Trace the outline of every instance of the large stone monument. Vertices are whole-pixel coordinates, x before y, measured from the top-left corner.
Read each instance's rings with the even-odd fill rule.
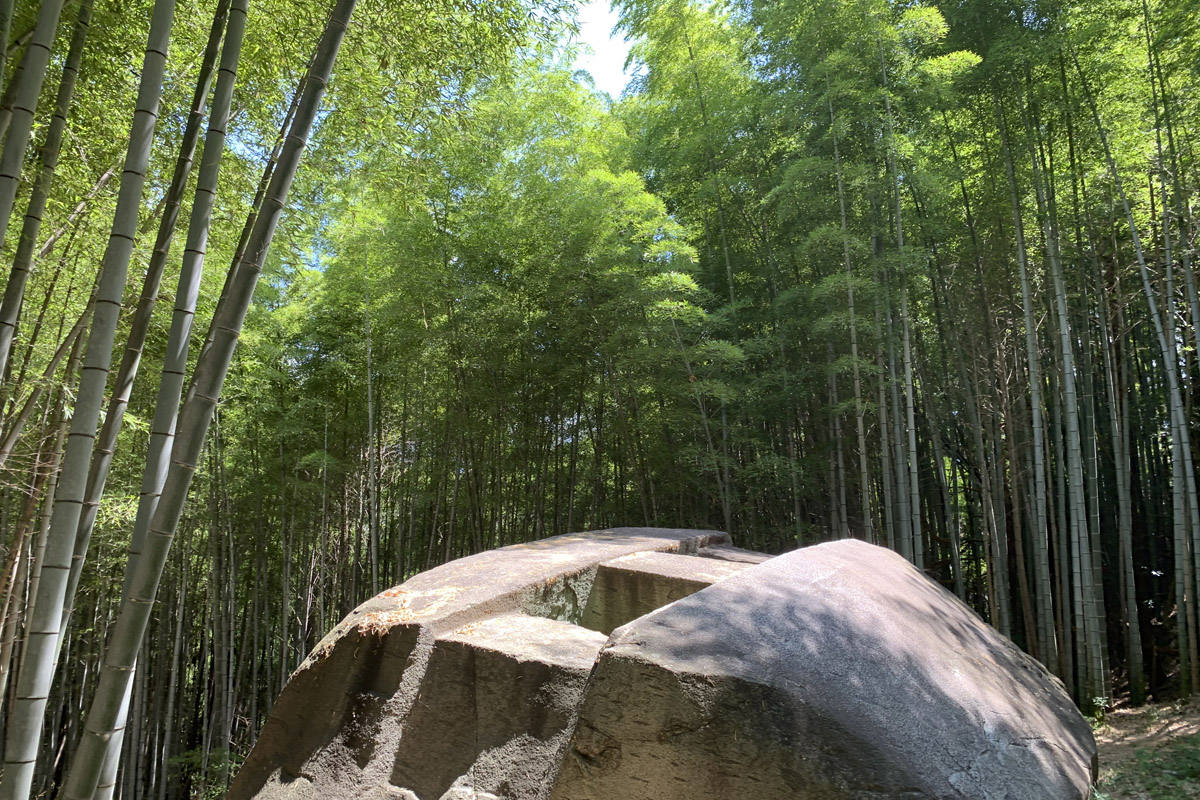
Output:
[[[705,531],[625,528],[559,537],[482,553],[425,572],[363,604],[326,636],[291,678],[228,795],[231,800],[378,798],[413,800],[815,800],[970,798],[985,800],[1075,800],[1089,797],[1096,751],[1089,727],[1056,680],[952,596],[892,552],[853,540],[831,542],[772,558],[731,547],[724,534]]]

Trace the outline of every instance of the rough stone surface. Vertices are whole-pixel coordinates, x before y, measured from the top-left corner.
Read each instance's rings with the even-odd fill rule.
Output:
[[[640,552],[614,559],[599,566],[578,624],[589,629],[607,634],[619,627],[674,601],[693,594],[748,567],[751,563],[709,559],[656,552]]]
[[[1089,797],[1096,752],[1090,729],[1053,676],[896,554],[851,539],[804,549],[764,562],[615,630],[595,666],[572,738],[551,794],[552,800],[611,800],[616,797],[667,800],[870,800],[923,798],[989,800],[1072,800]]]
[[[439,800],[501,800],[501,798],[489,793],[480,791],[464,786],[456,786],[447,791]]]
[[[504,791],[509,785],[547,785],[552,779],[558,758],[544,758],[545,752],[560,752],[595,658],[608,637],[565,622],[514,614],[471,623],[437,640],[414,707],[396,753],[390,784],[407,787],[421,798],[446,796],[459,777],[467,776],[474,789]],[[472,768],[480,756],[518,739],[526,744],[503,763]]]
[[[697,555],[708,558],[750,564],[758,564],[773,557],[766,554],[725,544],[705,546],[697,550]]]
[[[885,800],[1078,800],[1087,797],[1096,752],[1089,728],[1054,677],[896,554],[848,539],[773,558],[729,546],[724,533],[630,528],[564,536],[472,556],[428,571],[360,606],[322,640],[290,680],[229,793],[230,800],[342,800]]]
[[[408,725],[435,653],[454,648],[456,630],[491,617],[517,613],[564,619],[582,611],[598,564],[641,551],[697,552],[701,547],[728,542],[725,534],[709,531],[643,528],[621,528],[569,535],[494,550],[445,564],[419,575],[358,607],[323,639],[294,674],[276,702],[261,735],[227,793],[230,800],[389,797],[434,800],[439,796],[420,796],[391,782],[404,736],[419,737]],[[549,788],[519,785],[519,769],[508,769],[511,762],[556,761],[558,744],[524,733],[507,742],[482,750],[470,770],[486,779],[511,780],[505,797],[537,797]]]

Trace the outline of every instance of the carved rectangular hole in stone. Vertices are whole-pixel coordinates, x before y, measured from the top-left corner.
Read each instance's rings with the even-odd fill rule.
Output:
[[[594,566],[576,573],[556,578],[548,583],[533,587],[526,591],[521,600],[520,607],[522,613],[529,615],[580,625],[598,569]]]
[[[608,635],[615,629],[674,601],[689,596],[722,579],[738,572],[752,564],[662,552],[641,552],[621,557],[530,590],[522,600],[522,612],[570,623]]]

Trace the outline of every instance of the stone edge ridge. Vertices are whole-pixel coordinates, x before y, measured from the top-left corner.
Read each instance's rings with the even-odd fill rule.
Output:
[[[355,608],[319,642],[292,675],[279,696],[259,738],[230,787],[229,800],[254,799],[271,780],[312,779],[304,767],[341,734],[360,705],[387,706],[387,713],[397,719],[392,737],[397,739],[419,686],[434,639],[465,624],[499,614],[518,612],[527,593],[586,571],[614,558],[645,551],[697,554],[701,548],[730,542],[725,532],[688,529],[619,527],[564,535],[495,549],[452,561],[416,575]],[[385,764],[370,763],[362,770],[378,780],[391,773]],[[387,753],[389,747],[375,747],[376,752]]]
[[[842,540],[803,548],[775,558],[720,581],[688,597],[658,609],[614,630],[598,657],[580,711],[579,724],[589,726],[590,704],[616,702],[612,697],[602,700],[592,695],[610,667],[663,670],[707,683],[718,679],[771,691],[783,689],[777,700],[788,694],[787,685],[803,685],[802,676],[785,674],[790,665],[805,663],[798,652],[787,658],[763,657],[765,639],[751,637],[742,653],[722,650],[733,627],[709,618],[707,632],[700,622],[713,607],[742,615],[757,616],[746,602],[734,603],[730,595],[753,586],[766,591],[769,599],[781,599],[781,587],[769,585],[789,573],[789,562],[807,562],[802,583],[816,586],[835,575],[842,566],[855,571],[858,560],[885,559],[907,580],[919,577],[927,589],[964,614],[960,624],[977,629],[981,635],[979,647],[992,646],[1003,663],[996,668],[1017,677],[1012,689],[1046,705],[1044,717],[1057,716],[1059,741],[1048,741],[1047,748],[1063,751],[1063,776],[1083,798],[1096,776],[1096,748],[1089,728],[1056,677],[983,620],[950,592],[920,573],[898,554],[857,540]],[[574,784],[573,779],[563,774],[552,796],[556,800],[575,796],[560,783]],[[683,643],[662,648],[656,631],[667,632]],[[844,732],[853,739],[857,725],[867,723],[859,718]],[[826,710],[813,707],[814,719],[823,719]],[[588,729],[589,735],[605,739],[604,733]],[[574,750],[578,743],[574,733],[570,747]],[[619,693],[621,703],[628,699],[627,693]],[[597,706],[596,713],[608,713]]]

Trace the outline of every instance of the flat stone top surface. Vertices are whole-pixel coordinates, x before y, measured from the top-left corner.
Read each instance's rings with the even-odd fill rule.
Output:
[[[505,654],[519,661],[531,660],[586,672],[592,668],[596,656],[607,640],[606,635],[565,622],[520,614],[507,614],[467,624],[442,637],[437,641],[452,641]]]
[[[607,638],[602,634],[547,619],[515,616],[531,594],[548,593],[579,602],[576,592],[588,584],[588,570],[605,561],[642,550],[694,552],[707,545],[728,542],[728,535],[714,531],[644,528],[619,528],[560,536],[473,555],[428,570],[360,605],[326,634],[292,676],[229,791],[230,800],[310,797],[359,798],[384,790],[395,767],[397,749],[421,696],[438,639],[513,656],[519,672],[538,673],[540,665],[557,666],[580,686]]]
[[[389,589],[358,607],[342,625],[351,621],[366,630],[386,630],[398,624],[420,624],[453,617],[463,611],[500,613],[509,610],[507,600],[524,589],[543,584],[620,556],[644,550],[698,549],[707,545],[726,543],[729,537],[721,532],[684,529],[638,528],[627,527],[558,536],[534,542],[509,546],[459,559],[420,573],[399,586]],[[336,627],[329,636],[339,635]]]
[[[689,555],[657,552],[638,552],[605,562],[600,566],[712,584],[736,574],[751,566],[751,563],[726,561]]]
[[[985,777],[1003,772],[1005,755],[1024,759],[1028,749],[1050,775],[1069,763],[1072,785],[1087,787],[1095,749],[1090,730],[1056,679],[952,596],[891,551],[854,540],[842,540],[805,548],[771,559],[615,630],[600,659],[628,658],[657,664],[670,673],[735,678],[771,687],[790,697],[813,718],[835,721],[852,740],[873,742],[905,763],[951,765],[950,774],[928,775],[936,784],[983,785]]]
[[[751,564],[757,564],[775,557],[764,553],[741,548],[728,544],[715,544],[710,546],[702,547],[697,554],[702,557],[721,560]]]

